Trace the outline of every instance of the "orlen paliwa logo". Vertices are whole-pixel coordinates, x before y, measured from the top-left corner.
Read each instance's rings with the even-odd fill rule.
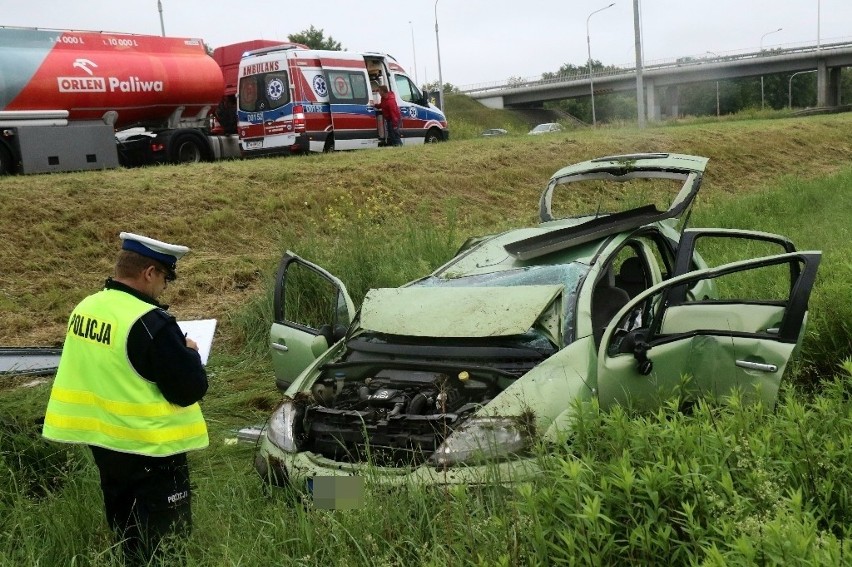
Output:
[[[64,93],[95,92],[106,92],[106,82],[104,78],[100,77],[88,77],[84,78],[76,77],[57,77],[58,87],[59,92]]]
[[[89,74],[89,77],[57,77],[58,90],[62,93],[109,92],[133,93],[140,92],[164,92],[164,81],[145,81],[135,76],[131,76],[125,79],[121,79],[117,77],[103,77],[93,76],[92,70],[87,66],[98,67],[94,62],[84,59],[77,59],[72,66],[80,68]]]

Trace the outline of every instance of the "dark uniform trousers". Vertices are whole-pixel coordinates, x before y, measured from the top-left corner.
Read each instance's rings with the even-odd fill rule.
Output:
[[[89,446],[98,467],[108,523],[122,540],[122,546],[127,559],[139,561],[144,564],[153,558],[165,556],[169,543],[166,536],[184,539],[191,533],[191,491],[186,453],[165,457],[154,457],[118,452],[94,446]],[[171,555],[175,550],[167,550]]]

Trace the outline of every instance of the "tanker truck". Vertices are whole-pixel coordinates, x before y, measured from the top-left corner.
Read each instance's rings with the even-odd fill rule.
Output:
[[[0,27],[0,173],[34,173],[97,169],[163,163],[193,162],[241,156],[239,140],[232,125],[236,122],[234,98],[237,67],[243,51],[281,43],[259,40],[219,48],[211,58],[203,40],[115,33]],[[230,85],[224,84],[223,71],[230,76]]]

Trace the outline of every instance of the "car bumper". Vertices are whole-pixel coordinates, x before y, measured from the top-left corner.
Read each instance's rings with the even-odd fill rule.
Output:
[[[274,486],[289,487],[304,492],[312,479],[318,477],[363,476],[371,483],[386,486],[419,485],[428,486],[475,485],[505,485],[528,481],[540,472],[538,461],[533,457],[518,458],[506,461],[466,466],[457,466],[444,469],[428,465],[422,465],[416,468],[368,466],[362,463],[347,463],[337,462],[312,452],[288,453],[276,447],[264,436],[255,459],[255,469],[263,480]]]

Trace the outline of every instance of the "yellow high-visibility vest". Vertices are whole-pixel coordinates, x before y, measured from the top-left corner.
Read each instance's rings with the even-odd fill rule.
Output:
[[[45,438],[59,442],[88,444],[123,452],[154,456],[166,456],[206,447],[209,443],[206,425],[198,402],[184,408],[168,402],[155,383],[150,382],[136,372],[129,361],[126,348],[130,329],[140,317],[156,307],[122,291],[107,288],[84,299],[72,312],[60,361],[48,404],[42,433]]]

